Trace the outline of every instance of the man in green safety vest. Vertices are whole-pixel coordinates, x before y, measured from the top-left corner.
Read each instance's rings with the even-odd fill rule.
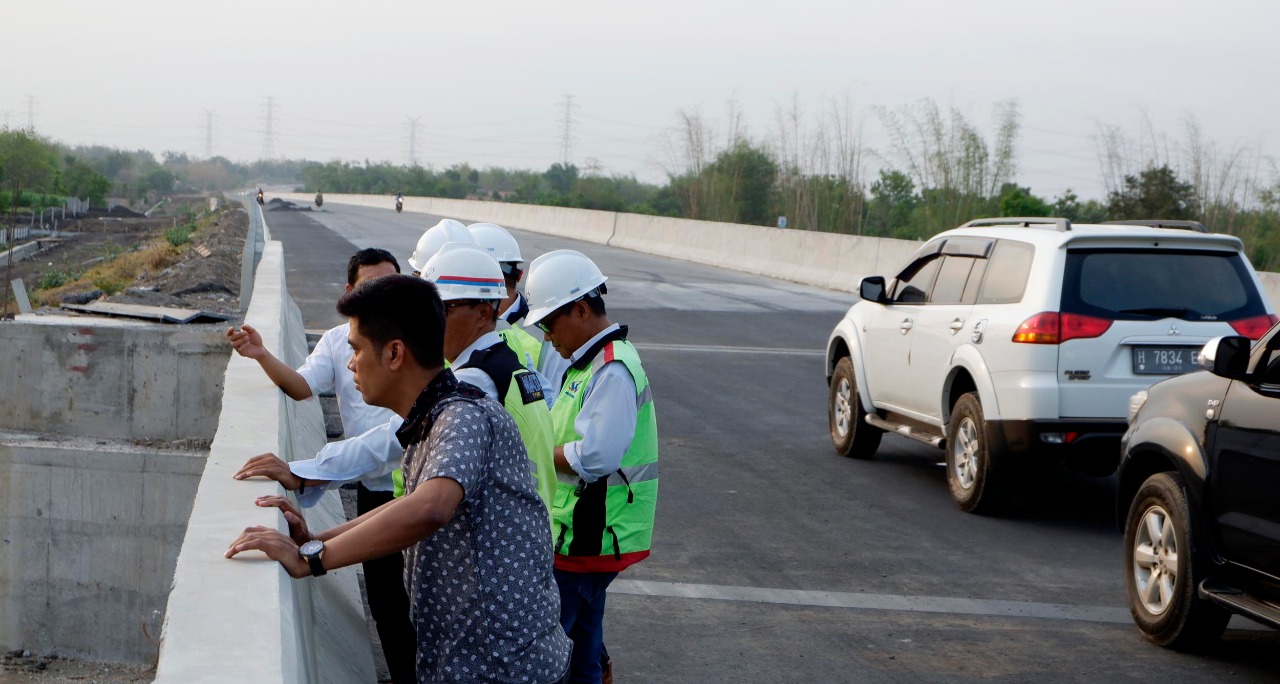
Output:
[[[529,322],[539,328],[558,354],[569,361],[552,414],[556,435],[555,463],[559,477],[552,513],[552,538],[556,579],[561,597],[561,624],[574,643],[569,681],[573,682],[612,682],[612,665],[603,643],[603,619],[607,587],[620,571],[649,556],[658,488],[658,448],[656,418],[649,382],[633,345],[627,341],[627,328],[610,322],[603,301],[606,278],[591,260],[575,250],[557,250],[540,256],[530,266],[526,295],[530,303]]]
[[[445,243],[423,266],[421,276],[435,284],[445,307],[444,355],[457,379],[479,388],[501,403],[517,424],[531,463],[531,471],[540,497],[550,510],[556,480],[553,456],[554,432],[541,378],[522,364],[515,352],[496,331],[498,306],[507,295],[500,265],[482,247],[462,242]]]

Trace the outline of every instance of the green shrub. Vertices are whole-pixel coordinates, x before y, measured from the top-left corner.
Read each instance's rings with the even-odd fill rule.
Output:
[[[93,282],[94,287],[101,290],[108,295],[113,295],[121,291],[125,288],[125,284],[118,280],[107,276],[96,278]]]
[[[189,243],[192,230],[189,226],[185,225],[173,228],[165,231],[164,235],[169,244],[174,246],[178,246]]]
[[[42,274],[37,282],[38,289],[51,289],[60,287],[68,282],[68,274],[62,271],[56,270],[49,270]]]

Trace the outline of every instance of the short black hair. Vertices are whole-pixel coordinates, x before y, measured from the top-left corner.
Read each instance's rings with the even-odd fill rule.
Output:
[[[594,316],[601,317],[606,315],[606,309],[604,299],[600,294],[590,294],[583,299]],[[601,290],[604,289],[602,285]]]
[[[434,284],[424,279],[406,275],[389,275],[365,281],[342,296],[337,305],[338,312],[345,317],[358,319],[360,333],[371,341],[376,352],[393,340],[401,339],[420,366],[434,368],[443,366],[444,307]]]
[[[382,263],[391,263],[397,274],[401,272],[399,264],[393,255],[388,250],[377,248],[367,248],[359,251],[350,257],[347,268],[347,284],[354,286],[360,267],[376,265]]]

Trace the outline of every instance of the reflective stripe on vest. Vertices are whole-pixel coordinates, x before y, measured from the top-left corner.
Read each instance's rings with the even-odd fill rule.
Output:
[[[638,413],[635,434],[624,456],[619,470],[593,483],[558,481],[553,516],[553,539],[556,547],[555,568],[563,570],[581,572],[616,572],[647,557],[650,551],[658,485],[658,449],[655,410],[647,378],[634,347],[623,338],[607,343],[588,367],[566,371],[560,395],[552,411],[557,433],[556,443],[562,445],[582,438],[575,430],[575,421],[582,408],[586,388],[593,376],[610,361],[622,362],[636,383]]]

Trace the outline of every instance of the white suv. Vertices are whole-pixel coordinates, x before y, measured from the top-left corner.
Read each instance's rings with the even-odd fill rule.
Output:
[[[1118,463],[1130,396],[1158,381],[1196,369],[1196,352],[1213,337],[1236,334],[1258,339],[1277,320],[1238,238],[1209,232],[1197,222],[1147,221],[1079,225],[1053,218],[978,219],[930,239],[890,283],[878,275],[862,280],[859,297],[830,335],[827,353],[830,433],[838,454],[856,458],[871,458],[886,430],[945,449],[948,483],[955,502],[964,511],[988,513],[1003,507],[1017,486],[1017,474],[1032,462],[1057,461],[1092,474],[1109,475]]]

